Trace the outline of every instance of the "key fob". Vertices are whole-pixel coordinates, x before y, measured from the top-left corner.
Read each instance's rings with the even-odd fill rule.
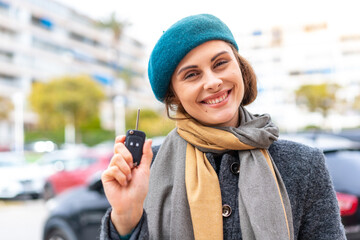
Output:
[[[143,152],[143,146],[146,138],[146,134],[144,132],[137,130],[128,130],[126,135],[125,144],[125,145],[132,155],[133,159],[133,162],[134,166],[138,166],[140,163]]]

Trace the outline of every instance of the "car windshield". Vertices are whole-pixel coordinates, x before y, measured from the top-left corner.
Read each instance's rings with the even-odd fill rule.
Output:
[[[78,157],[71,160],[67,161],[64,162],[64,169],[68,171],[74,170],[77,169],[85,168],[90,165],[96,162],[97,161],[96,158],[81,156],[80,158],[78,155]]]
[[[15,167],[21,165],[23,162],[24,164],[24,159],[19,155],[13,152],[1,152],[0,155],[0,167]]]
[[[319,148],[325,151],[329,151],[343,149],[352,149],[359,148],[360,144],[343,137],[322,133],[298,133],[296,134],[282,134],[280,135],[280,139],[290,140],[293,141],[307,145],[312,147]]]
[[[20,165],[19,164],[15,162],[1,161],[0,162],[0,167],[12,167]]]
[[[329,152],[325,152],[326,158],[326,164],[328,168],[336,191],[346,193],[357,195],[360,196],[360,150],[343,150],[341,151]]]

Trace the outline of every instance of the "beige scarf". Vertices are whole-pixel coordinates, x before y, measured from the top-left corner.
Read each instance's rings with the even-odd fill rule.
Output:
[[[284,184],[278,171],[267,151],[270,145],[277,139],[278,131],[268,115],[252,115],[240,106],[239,112],[240,124],[238,128],[216,128],[206,127],[193,120],[179,120],[177,124],[178,128],[170,133],[162,144],[151,168],[149,190],[144,207],[147,214],[149,234],[150,239],[178,239],[187,240],[212,239],[216,240],[223,239],[222,202],[219,181],[216,173],[206,158],[205,152],[221,153],[231,150],[238,150],[240,162],[240,169],[238,187],[238,200],[241,234],[243,240],[277,240],[294,239],[291,206]]]
[[[187,119],[177,121],[177,130],[179,135],[188,142],[186,150],[185,177],[186,191],[189,204],[195,239],[223,239],[222,202],[219,181],[215,171],[207,159],[205,154],[202,150],[216,150],[214,151],[239,150],[240,156],[241,166],[243,161],[250,161],[252,166],[252,173],[260,174],[254,178],[266,178],[260,184],[266,183],[267,186],[261,186],[261,188],[269,188],[273,189],[271,198],[266,196],[260,196],[265,201],[270,201],[277,200],[273,203],[267,202],[263,205],[268,207],[274,205],[274,209],[262,209],[261,207],[257,209],[259,215],[263,215],[258,223],[246,206],[252,202],[246,202],[240,194],[247,194],[253,190],[258,193],[258,189],[250,189],[239,181],[240,193],[239,199],[240,203],[240,212],[243,211],[240,216],[242,227],[243,239],[260,239],[262,233],[258,233],[258,230],[272,228],[277,230],[273,238],[269,232],[266,239],[293,239],[292,227],[288,221],[291,216],[290,205],[286,191],[282,193],[281,189],[285,189],[279,175],[275,172],[273,162],[266,149],[261,149],[243,142],[232,132],[221,129],[203,126],[194,119]],[[262,154],[250,154],[249,159],[245,160],[241,153],[248,150],[258,152]],[[261,224],[275,224],[280,222],[280,225],[263,227]],[[280,218],[273,222],[268,222],[274,220],[274,214]],[[245,171],[240,171],[240,174],[249,175]],[[248,113],[241,108],[243,115]],[[243,219],[244,216],[248,216],[248,219]],[[179,115],[180,119],[185,116]],[[253,229],[243,229],[244,227]],[[285,198],[286,204],[283,203]],[[251,117],[250,113],[247,117]]]

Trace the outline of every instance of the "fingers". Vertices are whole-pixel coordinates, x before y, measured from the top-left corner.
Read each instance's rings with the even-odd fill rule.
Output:
[[[143,165],[147,168],[150,168],[151,162],[152,162],[153,154],[151,146],[152,144],[152,140],[150,139],[148,140],[146,140],[143,147],[143,155],[141,159],[141,163],[140,166]]]
[[[112,181],[115,179],[120,185],[124,187],[128,185],[128,183],[127,176],[116,166],[112,166],[103,172],[102,177],[102,182],[105,183]]]
[[[108,169],[108,175],[110,178],[111,174],[114,174],[112,178],[117,180],[118,181],[120,185],[125,186],[127,185],[127,181],[131,180],[132,176],[131,171],[132,166],[133,168],[133,161],[131,153],[129,151],[124,144],[126,136],[118,136],[115,141],[114,152],[115,153],[110,162]]]
[[[115,143],[114,150],[115,155],[121,155],[123,159],[127,162],[131,169],[133,166],[133,160],[132,156],[130,152],[126,147],[124,144],[125,138],[125,136],[122,136],[118,138],[117,137],[116,141],[120,141]]]
[[[115,141],[114,151],[115,153],[109,165],[109,167],[116,166],[118,166],[120,170],[124,172],[125,175],[129,178],[131,178],[131,170],[133,167],[133,159],[131,154],[124,144],[126,136],[121,135],[123,136],[118,136]],[[151,162],[152,162],[153,154],[151,146],[152,145],[152,141],[153,140],[149,139],[145,141],[143,148],[143,153],[140,166],[141,165],[146,168],[150,168]],[[126,161],[127,165],[125,163]]]
[[[131,169],[133,166],[132,158],[131,153],[130,154],[126,148],[118,153],[114,154],[110,162],[109,167],[117,166],[121,172],[122,171],[130,180],[131,178]]]
[[[121,143],[119,142],[124,143],[125,142],[126,136],[124,135],[119,135],[121,136],[117,136],[115,140],[115,144],[117,143]]]

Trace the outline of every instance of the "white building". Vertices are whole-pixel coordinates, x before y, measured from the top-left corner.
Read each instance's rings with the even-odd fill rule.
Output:
[[[105,86],[110,101],[116,96],[123,96],[125,104],[143,106],[149,103],[148,98],[152,96],[148,82],[145,77],[145,50],[143,45],[137,40],[127,36],[125,32],[119,41],[115,41],[111,30],[98,28],[94,20],[52,0],[0,0],[0,96],[4,96],[12,99],[16,93],[23,101],[25,110],[24,121],[30,123],[36,119],[28,110],[26,98],[34,81],[46,81],[52,78],[65,75],[88,74]],[[13,114],[10,122],[0,122],[0,145],[8,145],[14,141],[16,128],[13,123],[20,117]],[[112,104],[103,104],[107,121],[103,124],[109,128],[114,128],[114,116]],[[125,71],[132,76],[132,83],[130,88],[126,88],[123,80],[118,77],[117,72]],[[16,108],[22,107],[20,103]]]
[[[261,113],[266,112],[271,114],[274,120],[283,131],[295,131],[310,125],[315,125],[334,130],[338,130],[343,128],[356,127],[360,125],[360,116],[350,108],[346,109],[338,109],[330,114],[325,122],[321,114],[309,113],[306,109],[298,108],[295,103],[295,90],[305,84],[336,83],[342,87],[337,96],[342,100],[346,100],[350,106],[356,96],[360,96],[360,29],[355,25],[345,25],[331,20],[318,22],[298,24],[285,23],[281,26],[276,26],[266,29],[259,29],[252,32],[241,34],[239,43],[240,53],[250,61],[258,77],[259,94],[258,98],[250,108],[253,112]]]

